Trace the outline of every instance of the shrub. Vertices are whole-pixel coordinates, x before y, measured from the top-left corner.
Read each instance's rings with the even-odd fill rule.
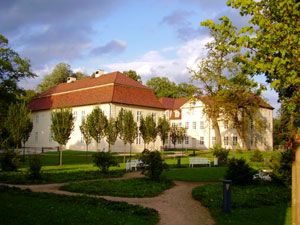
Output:
[[[5,149],[2,154],[0,159],[1,165],[2,170],[5,171],[9,172],[10,171],[17,171],[17,170],[19,166],[19,159],[16,152],[12,149]]]
[[[159,151],[150,151],[147,149],[146,149],[142,152],[142,156],[140,158],[143,162],[143,163],[147,165],[147,166],[142,169],[142,173],[149,177],[152,180],[159,181],[161,177],[163,170],[167,168],[167,165],[161,157],[161,155]]]
[[[29,176],[31,179],[40,179],[41,177],[41,173],[42,163],[40,157],[36,155],[35,155],[31,157],[29,161],[29,166],[28,170]]]
[[[241,185],[245,185],[254,183],[253,177],[256,173],[257,171],[250,167],[249,164],[247,164],[245,159],[241,158],[242,159],[232,159],[229,161],[227,173],[226,172],[225,178],[232,181],[233,184]]]
[[[253,153],[251,157],[250,156],[250,161],[255,162],[263,162],[263,156],[261,152],[261,150],[260,152],[257,148]]]
[[[210,150],[214,153],[212,154],[218,158],[218,163],[221,165],[226,165],[228,160],[229,149],[228,151],[227,149],[220,147],[222,146],[216,145]]]
[[[280,184],[291,185],[292,180],[291,175],[292,177],[292,160],[293,154],[292,149],[289,149],[286,151],[281,152],[281,154],[279,159],[272,159],[271,164],[270,162],[270,167],[272,170],[271,174],[270,172],[270,178],[271,176],[273,182]]]
[[[117,166],[119,165],[116,159],[112,154],[111,152],[107,152],[101,151],[103,152],[97,152],[94,156],[93,154],[94,160],[95,166],[96,166],[104,173],[108,173],[109,169],[109,167],[113,166]]]

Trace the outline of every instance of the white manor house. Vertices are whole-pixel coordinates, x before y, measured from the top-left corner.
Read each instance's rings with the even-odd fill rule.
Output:
[[[105,74],[100,69],[94,78],[90,77],[79,80],[72,78],[68,79],[68,82],[60,84],[40,94],[31,101],[29,107],[32,113],[33,129],[29,138],[26,144],[27,147],[45,148],[58,146],[57,142],[53,141],[50,129],[51,123],[51,113],[53,109],[61,107],[71,107],[75,120],[74,125],[74,129],[69,140],[64,149],[80,150],[85,150],[86,146],[82,135],[79,128],[83,119],[91,112],[95,106],[99,106],[104,112],[108,119],[112,117],[116,118],[121,108],[127,110],[131,110],[138,125],[141,117],[151,114],[157,122],[159,117],[165,116],[169,119],[171,124],[176,124],[187,128],[187,135],[184,142],[176,145],[177,148],[206,149],[213,147],[215,140],[215,134],[210,121],[203,113],[203,104],[200,100],[191,102],[183,98],[178,99],[166,98],[157,99],[152,89],[143,85],[119,72]],[[248,149],[273,150],[273,107],[259,99],[260,113],[266,126],[265,132],[259,133],[255,132],[249,128],[248,140],[246,141]],[[240,139],[235,129],[228,126],[227,121],[219,122],[223,147],[233,149],[240,145]],[[139,133],[132,147],[132,152],[139,152],[143,151],[144,147],[143,139]],[[118,139],[112,149],[113,152],[124,152],[124,147],[123,142]],[[99,145],[99,149],[108,149],[108,144],[103,138]],[[160,149],[163,144],[158,135],[155,145],[155,149]],[[97,143],[93,140],[88,149],[95,152]],[[169,138],[164,146],[174,148]],[[130,151],[128,145],[126,151]]]

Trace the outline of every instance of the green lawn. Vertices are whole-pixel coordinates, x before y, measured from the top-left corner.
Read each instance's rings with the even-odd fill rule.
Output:
[[[228,214],[223,213],[222,209],[223,203],[223,184],[210,184],[197,187],[193,191],[193,197],[201,202],[204,206],[208,207],[212,215],[215,219],[218,225],[240,224],[247,225],[261,224],[266,225],[272,224],[277,225],[291,225],[291,208],[290,204],[291,198],[291,189],[283,186],[278,186],[267,183],[263,183],[258,185],[240,186],[232,186],[232,197],[231,212]]]
[[[130,205],[124,202],[116,202],[108,201],[103,199],[91,198],[83,196],[68,196],[45,193],[34,193],[28,190],[22,190],[15,188],[11,188],[0,186],[0,216],[1,220],[0,224],[11,225],[33,224],[38,225],[56,225],[66,224],[79,225],[84,224],[88,225],[101,224],[123,225],[127,224],[134,225],[138,225],[142,224],[149,225],[155,225],[159,220],[157,211],[139,206]]]
[[[204,168],[191,168],[173,169],[166,171],[163,173],[166,177],[166,178],[171,180],[192,181],[204,181],[215,182],[224,180],[224,178],[227,168],[225,167],[210,167],[212,168],[206,167],[202,167]]]
[[[150,179],[146,178],[130,178],[132,179],[120,180],[103,180],[73,183],[68,184],[61,187],[60,186],[60,190],[64,190],[72,192],[76,192],[80,193],[110,196],[131,197],[152,197],[156,196],[160,194],[165,190],[175,185],[172,181],[167,181],[167,180],[160,182],[151,181]]]

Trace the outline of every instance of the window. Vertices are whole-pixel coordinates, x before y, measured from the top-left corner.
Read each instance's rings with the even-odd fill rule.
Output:
[[[200,129],[204,129],[205,126],[204,121],[200,121]]]
[[[226,145],[226,147],[229,143],[229,137],[227,136],[225,137],[224,138],[224,145]]]
[[[52,134],[50,130],[49,137],[49,142],[52,142]]]
[[[185,138],[185,144],[189,144],[189,137],[187,135]]]
[[[212,145],[214,146],[216,143],[216,137],[212,137]]]
[[[194,121],[193,124],[193,129],[196,129],[196,121]]]
[[[85,110],[81,111],[81,121],[85,120],[85,111],[83,111]]]
[[[41,116],[41,121],[44,122],[44,113],[42,113]]]
[[[185,122],[185,128],[188,129],[189,129],[189,122]]]
[[[166,118],[169,119],[169,111],[166,111],[165,114]]]
[[[233,146],[237,146],[237,136],[234,136],[233,139]]]
[[[137,111],[137,122],[140,122],[141,117],[142,113],[142,111]]]
[[[74,111],[73,114],[74,117],[74,121],[77,121],[77,111]]]
[[[224,129],[228,129],[228,121],[226,121],[228,120],[224,121]]]
[[[204,137],[202,135],[200,138],[200,142],[199,143],[200,145],[204,145]]]
[[[155,123],[156,121],[156,113],[152,113],[152,117],[154,121]]]
[[[36,120],[37,125],[39,122],[39,116],[40,115],[36,114],[35,118]]]
[[[39,142],[38,141],[38,132],[35,132],[35,143]]]
[[[176,110],[175,112],[175,116],[176,118],[180,117],[180,112]]]
[[[182,140],[180,138],[178,141],[178,144],[182,144]]]
[[[180,121],[178,124],[179,129],[180,127],[181,129],[182,124]]]
[[[136,138],[136,144],[141,144],[141,134],[139,131]]]

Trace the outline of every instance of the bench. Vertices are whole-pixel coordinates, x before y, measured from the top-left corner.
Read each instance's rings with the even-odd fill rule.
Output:
[[[194,166],[192,165],[200,165],[204,164],[205,165],[209,165],[210,168],[211,164],[211,163],[209,159],[207,158],[189,158],[189,167],[193,166],[192,167]]]
[[[128,171],[132,169],[133,168],[135,168],[135,172],[136,171],[138,167],[142,167],[145,166],[142,160],[136,159],[130,161],[128,160],[127,159],[126,166],[126,171]]]

